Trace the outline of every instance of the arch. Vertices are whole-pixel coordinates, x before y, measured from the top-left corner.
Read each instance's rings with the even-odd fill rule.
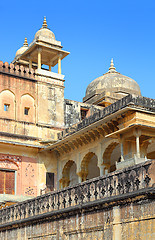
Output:
[[[31,122],[35,122],[35,101],[34,99],[30,94],[26,93],[27,94],[23,94],[21,97],[21,104],[20,108],[21,116],[21,120]]]
[[[10,159],[0,159],[0,168],[3,169],[18,170],[19,169],[19,165],[14,161]]]
[[[28,96],[34,100],[35,100],[33,96],[32,95],[28,93],[24,93],[21,97],[21,98],[25,96]]]
[[[113,142],[109,144],[106,148],[103,154],[103,164],[105,167],[105,171],[110,172],[114,171],[116,170],[116,166],[115,165],[117,161],[119,161],[121,155],[120,152],[119,143],[117,142]]]
[[[70,185],[70,186],[75,184],[78,183],[78,176],[76,174],[76,163],[72,160],[71,160],[67,161],[67,162],[63,168],[62,173],[62,177],[60,181],[60,182],[62,186],[62,187],[66,187]]]
[[[155,159],[155,139],[152,139],[148,146],[147,147],[146,151],[147,153],[147,158],[150,159]]]
[[[81,181],[83,181],[94,178],[95,177],[100,176],[100,171],[98,165],[98,160],[97,156],[94,152],[90,152],[86,154],[83,159],[81,163],[81,170],[78,175],[81,177]]]
[[[0,102],[1,116],[5,118],[15,119],[15,113],[16,109],[15,104],[15,94],[11,91],[8,89],[4,89],[6,90],[2,90],[0,94]]]
[[[14,95],[15,97],[15,94],[12,90],[8,89],[3,89],[0,93],[0,94],[4,92],[10,93]]]

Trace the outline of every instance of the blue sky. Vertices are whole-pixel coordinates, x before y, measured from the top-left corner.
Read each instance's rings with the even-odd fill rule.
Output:
[[[10,62],[13,60],[17,49],[21,47],[26,36],[29,44],[32,41],[36,32],[42,25],[43,19],[46,15],[48,27],[54,32],[56,39],[62,41],[63,49],[72,53],[62,61],[62,72],[65,76],[65,98],[81,101],[85,94],[86,88],[91,81],[108,71],[111,59],[113,56],[115,66],[117,71],[136,80],[140,86],[142,95],[151,98],[155,98],[155,34],[155,0],[129,0],[110,0],[112,1],[98,0],[94,1],[88,0],[83,1],[79,0],[35,1],[11,1],[0,1],[0,20],[1,24],[0,39],[0,60]]]

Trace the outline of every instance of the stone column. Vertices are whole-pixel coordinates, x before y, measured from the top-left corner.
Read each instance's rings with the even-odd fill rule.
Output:
[[[76,156],[77,160],[77,169],[76,173],[78,177],[78,183],[81,183],[82,182],[81,171],[81,164],[80,166],[81,160],[81,155],[79,152]]]
[[[139,140],[139,136],[136,136],[136,147],[137,157],[140,158],[140,149]]]
[[[100,168],[100,176],[104,176],[105,172],[105,167],[106,166],[102,165],[98,168]]]
[[[38,69],[41,69],[41,53],[42,49],[40,48],[38,48]]]
[[[51,71],[51,63],[49,66],[49,71]]]
[[[140,129],[136,129],[134,132],[134,134],[136,138],[136,152],[137,158],[140,158],[140,145],[139,138],[141,135],[141,130]]]
[[[105,175],[109,174],[108,173],[108,168],[105,168]]]
[[[52,63],[53,63],[50,59],[49,61],[49,71],[52,71]]]
[[[81,178],[82,177],[78,175],[78,183],[81,183],[82,182]]]
[[[120,143],[121,157],[121,162],[124,161],[124,157],[123,148],[123,138],[121,134],[120,137]]]
[[[58,74],[61,74],[61,62],[62,54],[59,54],[58,57]]]
[[[98,165],[98,166],[100,170],[100,176],[103,176],[104,175],[104,171],[105,167],[103,164],[103,158],[102,154],[103,156],[102,151],[102,143],[99,143],[98,146],[97,151]]]

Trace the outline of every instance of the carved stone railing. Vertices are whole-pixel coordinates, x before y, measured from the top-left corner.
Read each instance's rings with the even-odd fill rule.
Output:
[[[108,202],[109,201],[113,202],[116,197],[121,199],[124,196],[128,195],[128,198],[134,194],[138,197],[138,192],[146,192],[154,186],[155,178],[154,180],[155,164],[155,160],[149,160],[145,162],[122,170],[121,170],[110,173],[106,176],[95,178],[74,186],[66,188],[62,190],[53,192],[37,197],[33,199],[22,202],[0,210],[0,227],[1,227],[7,224],[29,221],[29,219],[40,217],[47,214],[52,214],[64,211],[72,211],[76,207],[81,208],[88,204],[92,204],[97,203],[98,205],[102,201]]]
[[[144,97],[135,97],[130,94],[125,97],[106,107],[102,110],[99,110],[89,117],[82,120],[81,122],[70,127],[57,134],[58,135],[58,139],[60,140],[70,135],[75,133],[75,132],[79,131],[85,127],[86,127],[93,123],[98,121],[111,114],[123,108],[132,105],[130,106],[135,107],[133,106],[143,108],[152,112],[155,112],[155,99],[152,99]]]

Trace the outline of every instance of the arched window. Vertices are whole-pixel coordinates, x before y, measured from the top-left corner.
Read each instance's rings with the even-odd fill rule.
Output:
[[[35,111],[34,98],[28,94],[26,94],[22,96],[21,99],[21,104],[20,108],[21,114],[20,113],[21,117],[21,120],[29,122],[35,122]]]
[[[1,117],[12,119],[15,119],[15,110],[16,112],[15,105],[15,97],[14,93],[13,93],[9,90],[3,90],[0,94],[0,101]]]

